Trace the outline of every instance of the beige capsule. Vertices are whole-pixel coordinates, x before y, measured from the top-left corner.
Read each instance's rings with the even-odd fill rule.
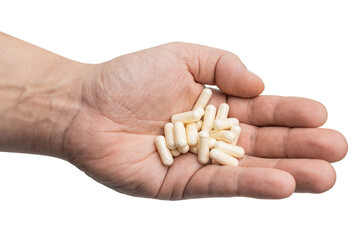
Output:
[[[178,147],[178,151],[181,153],[187,153],[188,152],[190,148],[189,145],[186,145],[186,146],[182,148]]]
[[[217,141],[215,148],[224,152],[232,156],[237,158],[241,158],[244,156],[245,152],[243,148],[239,146],[231,144],[221,141]]]
[[[217,140],[215,138],[211,137],[209,137],[209,148],[211,149],[215,148],[215,146],[217,142]]]
[[[178,149],[171,149],[170,151],[173,157],[176,157],[180,155],[181,154],[179,150],[178,152]]]
[[[233,126],[235,125],[239,125],[239,120],[236,118],[228,118],[224,119],[218,119],[214,120],[213,125],[214,130],[220,130],[229,129]]]
[[[209,133],[205,131],[201,131],[199,134],[198,145],[198,160],[201,164],[205,164],[209,162]]]
[[[196,123],[188,123],[186,126],[186,128],[187,142],[190,147],[195,146],[197,145],[198,139],[198,133]]]
[[[202,131],[210,132],[212,130],[213,122],[215,118],[216,111],[216,107],[213,105],[210,105],[206,106],[203,122],[202,129]]]
[[[183,123],[187,123],[194,122],[200,120],[203,114],[202,115],[203,110],[200,108],[193,111],[189,111],[181,113],[179,113],[172,115],[171,120],[172,123],[178,122],[179,121]]]
[[[231,127],[230,131],[231,131],[235,134],[235,138],[233,142],[231,143],[237,145],[241,132],[241,127],[237,125],[235,125]]]
[[[165,136],[166,144],[169,149],[176,149],[176,147],[174,135],[174,124],[172,123],[166,123],[164,127],[164,132]]]
[[[182,148],[186,147],[187,143],[186,132],[184,124],[181,122],[175,122],[174,127],[175,137],[175,141],[176,145],[178,148]]]
[[[232,143],[235,139],[235,133],[229,130],[214,130],[210,132],[210,136],[214,138],[219,141],[219,140],[224,141],[230,143]]]
[[[227,166],[232,166],[236,167],[239,165],[239,161],[235,158],[226,153],[225,153],[218,149],[215,148],[210,151],[210,158],[216,162],[222,165]]]
[[[225,119],[228,117],[229,109],[229,105],[227,103],[224,103],[220,104],[217,112],[215,120],[216,119]]]
[[[161,159],[163,164],[166,166],[169,166],[173,164],[173,157],[169,149],[168,149],[166,145],[165,138],[164,136],[157,136],[155,140],[155,144]]]
[[[207,88],[204,88],[201,93],[194,106],[193,109],[194,110],[199,107],[205,109],[205,108],[209,101],[212,95],[212,93],[211,89]]]

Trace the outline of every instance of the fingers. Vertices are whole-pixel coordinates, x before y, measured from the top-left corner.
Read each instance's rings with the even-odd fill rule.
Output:
[[[199,83],[213,85],[217,85],[221,91],[227,94],[247,98],[253,97],[259,95],[264,89],[264,85],[261,79],[253,73],[247,70],[245,66],[235,54],[222,50],[204,46],[194,44],[178,43],[173,43],[168,45],[170,48],[178,54],[180,58],[185,60],[190,72],[194,77],[195,81]]]
[[[329,129],[309,128],[297,128],[275,127],[265,127],[259,128],[241,123],[242,131],[238,144],[244,147],[247,155],[271,158],[310,158],[328,160],[326,161],[333,162],[338,161],[345,157],[348,148],[346,140],[342,134],[334,130]]]
[[[262,168],[273,168],[285,171],[291,174],[294,178],[296,182],[296,192],[322,193],[332,188],[335,183],[336,179],[336,174],[334,169],[331,164],[323,160],[313,159],[269,159],[247,156],[240,160],[240,167],[246,167],[253,168],[251,167]]]
[[[241,196],[259,198],[272,198],[274,199],[285,198],[291,195],[295,189],[295,180],[289,173],[277,169],[255,168],[239,168],[224,166],[209,165],[202,168],[195,173],[189,181],[185,188],[183,198],[218,197],[222,197]]]
[[[324,124],[327,119],[327,112],[325,107],[320,103],[316,101],[304,98],[294,97],[266,96],[259,96],[252,99],[245,99],[233,97],[228,97],[228,103],[230,106],[229,116],[238,118],[240,122],[246,123],[259,126],[264,126],[275,125],[293,127],[318,127]]]

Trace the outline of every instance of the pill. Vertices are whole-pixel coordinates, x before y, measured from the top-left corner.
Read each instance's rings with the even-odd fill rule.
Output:
[[[206,106],[203,122],[202,129],[202,131],[210,132],[212,130],[213,122],[215,118],[216,111],[216,107],[213,105],[210,105]]]
[[[235,125],[231,127],[230,131],[231,131],[235,134],[235,138],[233,142],[231,143],[237,145],[240,135],[241,131],[241,127],[237,125]]]
[[[213,159],[211,159],[211,163],[214,165],[218,165],[220,164]]]
[[[204,109],[199,107],[200,108],[197,108],[193,111],[196,111],[200,113],[201,114],[201,118],[204,114],[205,110]]]
[[[167,147],[170,149],[176,149],[175,141],[174,136],[174,124],[172,123],[166,123],[164,127],[165,138]]]
[[[198,145],[198,160],[201,164],[205,164],[209,162],[209,133],[205,131],[201,131],[199,134]]]
[[[216,119],[225,119],[228,117],[229,109],[229,105],[227,103],[223,103],[219,105],[218,110],[216,116],[215,120]]]
[[[202,115],[201,116],[201,111],[197,110],[193,110],[195,111],[191,111],[180,113],[179,113],[172,115],[171,120],[172,123],[178,122],[179,121],[183,123],[188,123],[197,121],[201,119]]]
[[[190,147],[188,146],[190,145],[186,145],[186,146],[182,148],[180,147],[178,147],[178,151],[181,153],[187,153],[188,152]]]
[[[155,144],[161,159],[164,165],[168,166],[172,165],[173,161],[173,157],[170,151],[167,147],[166,145],[165,138],[164,136],[157,136],[155,140]]]
[[[232,156],[237,158],[241,158],[244,156],[245,152],[243,148],[239,146],[230,144],[222,141],[217,141],[215,148]]]
[[[212,149],[214,148],[217,142],[217,140],[215,138],[211,137],[209,137],[209,148]]]
[[[198,145],[197,144],[198,138],[198,134],[197,127],[195,123],[188,123],[186,126],[186,128],[187,142],[190,147]]]
[[[192,147],[191,146],[189,151],[195,154],[198,154],[198,147],[196,146]]]
[[[232,143],[235,139],[235,133],[229,130],[214,130],[210,132],[210,136],[216,139],[217,140],[226,141],[224,142]]]
[[[200,131],[202,127],[202,122],[204,121],[200,120],[195,122],[197,129],[198,133]]]
[[[226,153],[225,153],[218,149],[215,148],[210,151],[210,155],[211,159],[212,159],[218,163],[222,165],[228,166],[232,166],[236,167],[239,165],[239,161],[235,158]]]
[[[208,88],[204,88],[201,93],[194,106],[193,109],[194,110],[199,107],[205,109],[205,108],[209,101],[212,95],[212,91]]]
[[[175,138],[175,142],[177,147],[179,148],[183,148],[187,145],[187,141],[185,128],[183,123],[178,121],[179,122],[175,122],[174,126]]]
[[[170,151],[173,157],[176,157],[180,155],[181,154],[180,151],[179,151],[176,149],[171,149]]]
[[[237,125],[239,124],[239,120],[236,118],[228,118],[224,119],[218,119],[214,120],[213,125],[213,127],[215,130],[230,129],[232,126]]]

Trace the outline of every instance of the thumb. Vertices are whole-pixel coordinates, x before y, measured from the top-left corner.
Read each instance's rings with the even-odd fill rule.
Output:
[[[247,69],[238,57],[233,53],[219,49],[209,47],[200,45],[183,43],[172,43],[173,46],[178,54],[185,60],[190,72],[193,76],[196,82],[205,84],[218,86],[221,91],[227,94],[240,97],[248,98],[255,97],[264,91],[264,84],[259,77]]]

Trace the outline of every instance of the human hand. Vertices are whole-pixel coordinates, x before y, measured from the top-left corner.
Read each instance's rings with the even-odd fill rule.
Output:
[[[261,198],[282,198],[290,196],[294,191],[319,193],[328,190],[334,185],[336,176],[333,168],[329,162],[339,161],[347,154],[347,144],[345,139],[338,131],[317,128],[327,120],[327,112],[323,105],[315,101],[302,98],[270,96],[256,96],[263,91],[264,86],[260,78],[248,71],[236,56],[228,52],[199,45],[180,43],[171,43],[153,48],[122,56],[108,62],[94,66],[83,83],[81,94],[81,107],[67,128],[63,138],[63,156],[94,179],[115,190],[129,195],[165,199],[181,199],[201,197],[234,196],[243,196]],[[175,158],[174,163],[170,168],[162,165],[154,144],[155,136],[163,134],[163,127],[173,114],[191,109],[204,86],[202,84],[217,85],[222,92],[214,90],[210,103],[217,106],[224,101],[230,105],[229,117],[235,117],[239,119],[242,131],[238,144],[245,149],[246,154],[237,168],[224,166],[199,164],[195,155],[188,153]]]

